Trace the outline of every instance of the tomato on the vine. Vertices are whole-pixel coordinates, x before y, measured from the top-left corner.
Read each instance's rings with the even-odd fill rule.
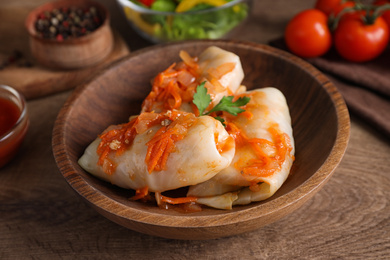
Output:
[[[299,56],[306,58],[316,57],[325,54],[330,49],[332,42],[332,36],[327,24],[328,17],[321,11],[316,9],[308,9],[296,15],[288,24],[285,31],[285,41],[290,51]]]
[[[355,6],[355,2],[353,1],[348,1],[344,2],[337,6],[332,10],[333,15],[336,16],[343,10],[347,8],[351,8]],[[344,14],[345,15],[348,13]]]
[[[355,16],[351,15],[345,18],[341,19],[334,33],[334,40],[335,48],[342,57],[350,61],[357,62],[364,62],[375,58],[381,54],[385,49],[389,41],[389,30],[386,23],[382,17],[378,17],[370,24],[366,24],[361,18],[361,14]]]
[[[342,0],[317,0],[315,4],[315,8],[322,11],[323,12],[327,15],[329,15],[333,12],[334,8],[335,8],[340,5]]]
[[[383,18],[386,22],[390,30],[390,10],[383,12],[382,16]],[[380,6],[386,4],[390,4],[390,1],[388,0],[378,0],[374,2],[374,4]]]
[[[354,6],[354,2],[350,1],[347,1],[345,2],[341,0],[317,0],[315,4],[315,8],[322,11],[323,12],[328,16],[333,13],[335,15],[339,12],[346,7],[349,7]]]

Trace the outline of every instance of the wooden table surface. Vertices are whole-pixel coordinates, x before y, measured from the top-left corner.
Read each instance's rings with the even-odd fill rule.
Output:
[[[262,259],[390,259],[390,140],[369,126],[356,115],[351,115],[351,136],[349,146],[343,159],[330,181],[311,199],[305,205],[285,218],[258,230],[236,236],[206,241],[187,241],[171,240],[145,235],[124,228],[104,218],[84,203],[65,181],[56,166],[51,150],[51,136],[55,118],[61,107],[72,91],[67,91],[28,101],[28,106],[31,123],[30,129],[18,155],[10,164],[0,170],[0,259],[42,259],[73,258],[104,259],[109,258],[150,259]],[[283,34],[283,29],[290,18],[299,11],[313,6],[313,1],[289,0],[263,0],[255,2],[252,19],[248,25],[236,36],[243,40],[265,43]],[[121,33],[132,51],[151,45],[147,41],[140,39],[125,23],[114,1],[101,0],[109,9],[113,16],[112,26]],[[22,6],[27,11],[46,1],[41,0],[0,1],[0,11]],[[5,51],[3,42],[9,40],[16,42],[15,46],[25,46],[25,43],[17,43],[21,32],[10,35],[2,34],[6,21],[0,21],[0,51]],[[23,22],[24,18],[13,17],[14,22]]]

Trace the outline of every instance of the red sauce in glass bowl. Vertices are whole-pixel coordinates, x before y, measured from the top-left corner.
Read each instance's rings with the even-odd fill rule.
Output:
[[[4,135],[7,132],[15,125],[21,113],[20,109],[19,109],[15,103],[11,101],[6,99],[0,98],[0,136]]]
[[[8,86],[0,85],[0,167],[2,167],[10,161],[14,157],[24,138],[28,128],[29,122],[27,115],[27,109],[25,101],[23,97],[15,90]]]

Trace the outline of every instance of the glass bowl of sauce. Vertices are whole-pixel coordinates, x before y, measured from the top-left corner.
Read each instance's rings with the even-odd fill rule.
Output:
[[[26,134],[29,125],[29,121],[27,113],[27,107],[26,102],[24,98],[19,92],[12,88],[4,85],[0,85],[0,168],[7,164],[16,154]]]

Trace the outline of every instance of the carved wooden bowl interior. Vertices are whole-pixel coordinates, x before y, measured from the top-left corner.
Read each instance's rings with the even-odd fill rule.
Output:
[[[55,123],[53,135],[53,149],[55,158],[61,173],[72,188],[98,212],[107,218],[132,230],[161,237],[179,239],[209,239],[233,235],[253,230],[276,221],[298,208],[318,191],[329,179],[342,158],[347,146],[349,135],[349,115],[343,99],[333,84],[319,71],[301,59],[269,46],[246,42],[202,40],[153,46],[133,53],[96,76],[92,81],[76,89],[61,110]],[[213,44],[240,56],[245,75],[243,84],[249,89],[272,86],[281,90],[286,97],[290,109],[296,146],[296,159],[289,177],[282,187],[270,199],[244,206],[235,206],[233,210],[220,210],[204,207],[201,212],[190,213],[161,209],[154,205],[129,200],[130,192],[102,181],[85,172],[76,162],[84,150],[108,125],[127,122],[129,115],[139,114],[141,103],[151,89],[151,79],[174,62],[179,61],[179,50],[185,50],[194,57]]]

